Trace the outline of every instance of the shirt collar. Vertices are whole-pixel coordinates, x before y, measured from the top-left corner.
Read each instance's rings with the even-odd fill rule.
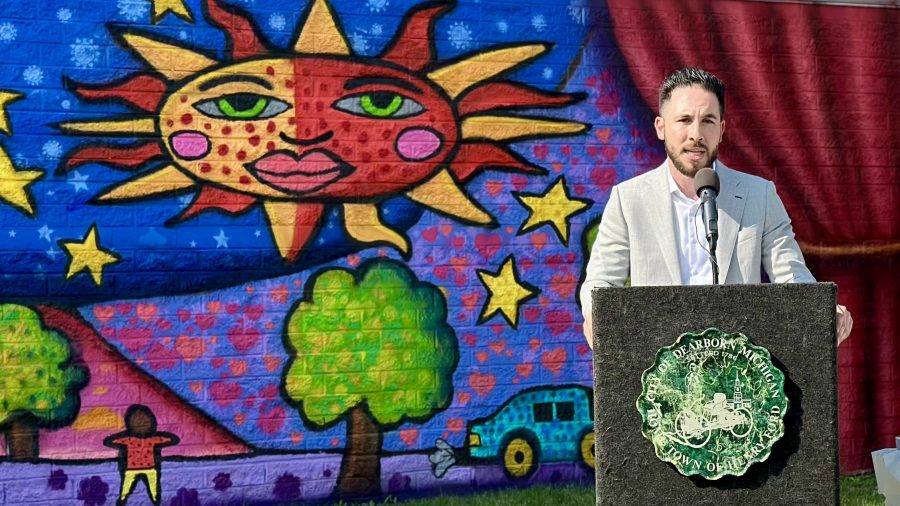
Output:
[[[665,171],[667,178],[669,190],[670,194],[676,197],[680,197],[686,200],[691,202],[695,202],[694,200],[689,198],[683,194],[674,179],[670,171],[667,159],[666,164]],[[717,171],[718,160],[715,160],[712,165],[712,170]]]

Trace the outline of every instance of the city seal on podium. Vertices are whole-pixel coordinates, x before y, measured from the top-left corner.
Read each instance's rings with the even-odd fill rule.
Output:
[[[672,464],[683,476],[698,475],[713,481],[727,475],[742,476],[752,464],[768,459],[772,445],[784,435],[784,419],[789,403],[784,391],[784,374],[772,363],[770,353],[764,348],[751,344],[747,336],[711,328],[699,333],[687,333],[680,335],[674,344],[658,350],[654,365],[642,374],[642,392],[636,403],[643,421],[642,433],[653,445],[658,459]]]

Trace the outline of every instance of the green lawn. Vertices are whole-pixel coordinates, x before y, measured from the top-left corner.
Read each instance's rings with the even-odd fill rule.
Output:
[[[369,505],[392,504],[401,504],[405,506],[470,506],[474,504],[481,506],[545,506],[549,504],[560,504],[568,506],[591,506],[595,504],[594,487],[576,486],[562,486],[550,487],[542,486],[519,489],[512,489],[488,492],[467,496],[448,496],[414,500],[401,501],[391,498],[378,502],[370,502]],[[857,477],[842,477],[842,506],[882,506],[884,502],[882,497],[877,493],[874,475],[870,474]]]

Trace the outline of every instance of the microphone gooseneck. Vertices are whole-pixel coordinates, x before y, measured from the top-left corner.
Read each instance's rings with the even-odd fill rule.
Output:
[[[718,266],[716,256],[716,248],[718,237],[718,212],[716,202],[720,187],[718,174],[710,168],[702,168],[694,175],[694,185],[697,196],[700,198],[702,215],[708,246],[713,275],[713,284],[718,284]]]

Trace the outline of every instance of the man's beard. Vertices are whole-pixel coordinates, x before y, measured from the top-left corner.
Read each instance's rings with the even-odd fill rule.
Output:
[[[696,144],[689,147],[698,147],[707,150],[709,159],[707,163],[693,167],[686,166],[677,155],[676,148],[667,143],[664,143],[666,152],[669,159],[680,173],[688,177],[693,178],[700,169],[706,167],[712,167],[713,162],[717,159],[718,151],[718,146],[710,153],[705,145],[698,145]],[[682,148],[677,148],[679,153],[685,149]]]

